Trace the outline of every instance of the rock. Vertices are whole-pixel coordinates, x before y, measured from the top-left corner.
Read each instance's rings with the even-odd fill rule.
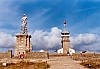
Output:
[[[3,66],[6,66],[8,64],[4,63],[3,62]]]

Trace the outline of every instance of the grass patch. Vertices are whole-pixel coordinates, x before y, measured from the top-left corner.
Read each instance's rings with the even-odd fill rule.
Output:
[[[18,63],[8,63],[6,67],[2,66],[2,63],[0,63],[0,69],[46,69],[50,67],[47,63],[48,62],[26,62],[22,61]]]
[[[96,69],[100,68],[100,54],[88,54],[90,53],[86,54],[88,53],[84,54],[80,55],[82,54],[74,54],[70,57],[74,59],[74,60],[81,61],[81,63],[80,64],[91,69]]]

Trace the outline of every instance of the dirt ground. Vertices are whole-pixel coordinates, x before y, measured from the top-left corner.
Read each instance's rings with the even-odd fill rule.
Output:
[[[85,66],[80,65],[80,62],[78,61],[73,60],[73,59],[68,56],[65,56],[61,57],[51,57],[49,61],[48,59],[48,63],[50,66],[51,67],[47,69],[89,69],[84,67]]]
[[[14,65],[11,65],[11,67],[10,66],[8,66],[9,68],[6,67],[5,68],[2,67],[2,68],[0,68],[0,69],[6,69],[7,68],[7,69],[88,69],[88,68],[86,68],[84,66],[80,65],[81,62],[74,60],[68,56],[59,56],[60,57],[56,56],[56,57],[50,57],[49,59],[24,59],[24,61],[29,61],[30,62],[31,61],[31,62],[37,62],[38,61],[38,62],[46,62],[46,63],[43,63],[41,64],[41,63],[38,64],[35,64],[35,63],[26,63],[24,64],[25,63],[17,64],[17,66],[14,64]],[[9,62],[19,62],[19,59],[11,59],[11,60],[9,60]],[[48,68],[46,68],[47,67],[46,65],[48,64],[49,66]],[[30,64],[30,65],[27,65],[27,64]],[[20,60],[21,62],[22,60]],[[15,65],[15,68],[14,68]],[[48,63],[46,64],[46,63]],[[34,65],[36,65],[34,66]],[[26,65],[25,65],[26,64]],[[34,64],[34,65],[33,64]],[[35,68],[34,68],[35,67]]]

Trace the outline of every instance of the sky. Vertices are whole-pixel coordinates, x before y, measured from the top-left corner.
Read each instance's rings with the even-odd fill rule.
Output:
[[[93,52],[100,52],[100,14],[100,0],[0,0],[0,51],[6,51],[9,49],[13,49],[16,41],[15,42],[16,38],[15,34],[20,33],[21,19],[23,14],[27,14],[26,15],[28,19],[27,21],[28,23],[28,33],[32,35],[31,41],[34,50],[48,49],[49,50],[56,50],[60,48],[61,48],[61,32],[63,29],[63,23],[65,19],[67,23],[67,29],[70,33],[70,47],[76,50],[77,51],[83,51],[85,50]]]

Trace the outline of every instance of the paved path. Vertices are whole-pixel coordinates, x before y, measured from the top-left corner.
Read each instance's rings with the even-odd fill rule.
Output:
[[[64,56],[62,57],[53,57],[48,60],[48,64],[50,65],[50,68],[47,69],[89,69],[87,68],[83,68],[85,67],[79,64],[81,62],[73,60],[69,57],[68,56]],[[51,59],[51,60],[50,61],[50,59]]]

